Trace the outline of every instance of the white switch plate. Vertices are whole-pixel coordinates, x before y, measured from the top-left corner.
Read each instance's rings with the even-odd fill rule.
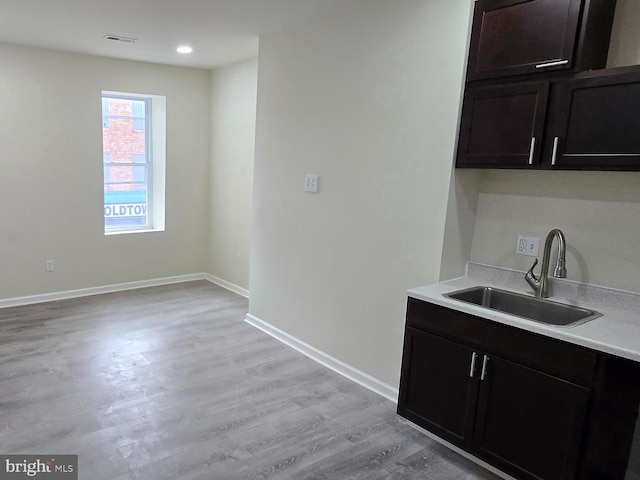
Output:
[[[540,239],[539,237],[519,235],[517,239],[516,254],[536,257],[538,256]]]
[[[54,264],[53,260],[46,260],[46,271],[49,272],[53,272],[54,270]]]
[[[306,175],[305,178],[305,192],[316,193],[318,192],[319,175]]]

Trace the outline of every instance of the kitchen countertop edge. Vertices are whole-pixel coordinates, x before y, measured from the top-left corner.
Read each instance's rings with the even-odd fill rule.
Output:
[[[511,291],[522,294],[531,294],[524,291],[493,284],[480,278],[460,277],[455,279],[416,288],[412,288],[407,291],[408,296],[420,300],[521,329],[634,361],[640,362],[640,321],[637,314],[594,303],[585,303],[557,297],[549,298],[551,300],[591,309],[601,313],[600,317],[587,322],[570,327],[553,326],[504,313],[446,297],[443,295],[458,290],[479,286],[487,286]]]

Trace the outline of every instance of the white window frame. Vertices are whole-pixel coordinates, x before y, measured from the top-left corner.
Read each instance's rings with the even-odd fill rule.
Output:
[[[147,226],[140,225],[109,227],[105,224],[104,229],[105,235],[123,234],[164,231],[165,227],[165,185],[166,141],[166,97],[157,95],[141,94],[110,91],[102,91],[102,99],[111,98],[140,101],[145,102],[145,163],[131,162],[132,167],[146,165],[147,201]],[[104,166],[123,165],[117,162],[105,162],[103,153],[103,192],[105,183]],[[103,126],[105,117],[110,118],[114,115],[103,115]]]

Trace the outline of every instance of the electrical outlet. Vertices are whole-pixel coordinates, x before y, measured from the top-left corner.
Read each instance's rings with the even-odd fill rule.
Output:
[[[54,261],[52,260],[46,260],[46,272],[53,272],[54,270]]]
[[[519,235],[517,239],[516,254],[536,257],[538,256],[540,237],[526,236]]]
[[[319,175],[306,175],[305,178],[305,192],[316,193],[318,192]]]

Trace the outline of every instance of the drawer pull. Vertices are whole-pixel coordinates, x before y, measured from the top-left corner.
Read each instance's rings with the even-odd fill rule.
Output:
[[[535,149],[535,145],[536,139],[535,137],[532,137],[530,145],[530,149],[528,163],[529,165],[533,165],[533,161]]]
[[[563,60],[555,60],[542,63],[536,65],[535,68],[538,69],[546,68],[556,66],[564,65],[569,63],[569,60],[565,59]]]
[[[476,352],[473,352],[472,354],[470,370],[469,376],[472,378],[474,377],[475,372],[475,368],[476,362],[478,355]]]
[[[553,145],[552,160],[551,162],[552,166],[555,166],[556,164],[558,147],[559,137],[556,136],[554,139]]]
[[[487,365],[489,358],[487,355],[484,355],[483,363],[482,368],[481,377],[481,381],[485,380],[485,379],[487,372]]]

